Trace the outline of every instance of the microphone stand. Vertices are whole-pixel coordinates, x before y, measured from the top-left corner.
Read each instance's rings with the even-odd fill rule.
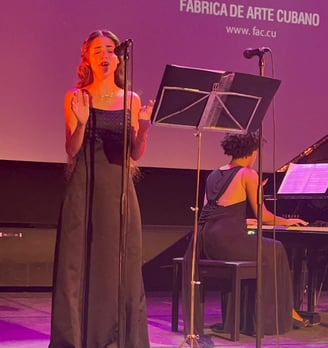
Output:
[[[197,161],[196,182],[195,203],[195,207],[191,209],[194,211],[194,221],[193,242],[192,246],[191,267],[191,277],[190,300],[190,332],[186,336],[184,340],[178,348],[182,348],[185,343],[189,341],[190,348],[201,348],[198,342],[199,338],[199,334],[195,334],[195,301],[196,285],[200,285],[199,281],[195,281],[196,271],[197,255],[196,253],[197,249],[198,227],[199,205],[200,176],[201,145],[202,135],[201,131],[199,128],[198,131],[195,135],[198,140]]]
[[[262,236],[263,204],[263,188],[262,184],[263,180],[262,159],[262,152],[263,130],[262,122],[259,128],[259,137],[258,160],[258,175],[259,177],[257,197],[258,205],[258,211],[257,234],[257,295],[256,318],[256,348],[261,348],[262,326],[262,262]],[[264,68],[265,64],[264,59],[264,51],[259,53],[259,74],[262,78],[264,75]]]
[[[84,282],[82,306],[81,314],[82,312],[81,326],[83,331],[81,337],[81,342],[82,348],[87,348],[88,320],[89,322],[88,313],[89,296],[90,284],[90,276],[91,254],[91,247],[93,236],[93,223],[92,219],[93,213],[93,202],[95,182],[95,134],[93,130],[90,139],[89,148],[84,147],[84,155],[87,159],[87,150],[89,150],[90,159],[88,196],[87,221],[85,240],[85,265]],[[92,129],[95,129],[95,118],[92,118]]]
[[[127,222],[128,192],[128,181],[130,173],[130,143],[128,135],[129,126],[128,111],[128,65],[127,63],[129,59],[129,45],[125,45],[123,57],[124,65],[124,110],[123,133],[123,153],[121,185],[121,200],[120,233],[119,256],[119,273],[118,296],[118,329],[119,327],[118,336],[118,348],[125,348],[126,318],[125,309],[126,271],[126,236]]]

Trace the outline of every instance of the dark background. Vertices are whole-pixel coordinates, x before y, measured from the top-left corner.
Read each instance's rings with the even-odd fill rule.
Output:
[[[0,238],[0,285],[11,286],[51,286],[53,251],[55,241],[57,220],[65,186],[65,164],[13,161],[0,161],[0,225],[2,230],[9,227],[11,233],[21,232],[24,238]],[[153,256],[145,261],[143,269],[146,289],[151,290],[162,290],[171,288],[171,262],[173,257],[183,256],[193,229],[195,215],[191,208],[195,206],[197,170],[181,169],[155,168],[141,167],[140,176],[135,184],[139,199],[144,229],[144,253]],[[296,215],[303,210],[304,218],[315,220],[327,213],[327,207],[320,206],[320,201],[310,207],[302,208],[306,202],[291,200],[278,201],[278,214],[285,215]],[[200,170],[200,178],[199,207],[202,208],[205,180],[210,171]],[[273,191],[273,175],[264,173],[264,177],[268,177],[269,181],[265,188],[265,194],[270,195]],[[283,173],[276,173],[277,186],[281,181]],[[269,200],[267,204],[269,209],[273,209]],[[250,210],[247,216],[252,217]]]

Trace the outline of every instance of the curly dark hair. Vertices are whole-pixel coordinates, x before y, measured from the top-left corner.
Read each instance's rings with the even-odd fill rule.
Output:
[[[221,145],[226,155],[230,155],[233,159],[246,157],[251,155],[254,151],[258,149],[259,145],[259,135],[257,131],[256,132],[252,132],[245,134],[241,134],[227,133],[224,138],[221,142]]]
[[[98,30],[89,34],[89,35],[84,41],[82,45],[81,52],[81,60],[79,65],[77,69],[78,79],[76,86],[78,88],[82,88],[92,83],[93,81],[93,74],[91,69],[88,63],[88,55],[91,43],[95,39],[102,36],[110,39],[114,41],[115,47],[119,45],[120,41],[118,37],[113,33],[107,30]],[[121,89],[124,86],[123,75],[124,64],[122,56],[118,56],[119,64],[115,72],[115,82]]]

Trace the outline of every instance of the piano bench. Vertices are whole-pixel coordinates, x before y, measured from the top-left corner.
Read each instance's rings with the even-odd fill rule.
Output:
[[[238,341],[240,334],[240,304],[241,282],[244,279],[256,279],[257,275],[257,265],[256,261],[234,261],[216,260],[200,259],[198,263],[199,271],[199,276],[202,283],[205,284],[206,278],[215,278],[213,279],[228,281],[232,290],[232,301],[234,308],[232,315],[233,326],[229,336],[232,341]],[[179,304],[179,290],[181,286],[183,257],[177,257],[172,260],[173,271],[172,286],[171,328],[171,331],[176,332],[178,331]],[[201,298],[205,298],[204,293]],[[205,291],[205,285],[202,290]]]

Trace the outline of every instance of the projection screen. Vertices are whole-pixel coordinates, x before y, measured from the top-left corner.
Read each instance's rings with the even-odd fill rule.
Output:
[[[34,0],[28,1],[12,0],[3,2],[1,7],[0,36],[2,47],[2,81],[0,85],[1,105],[0,130],[0,160],[48,162],[65,162],[64,139],[63,100],[66,91],[75,86],[81,43],[91,31],[104,28],[113,31],[123,40],[129,38],[133,39],[133,53],[128,63],[133,78],[131,82],[134,90],[139,93],[144,103],[156,96],[165,67],[169,64],[206,69],[236,72],[259,75],[259,60],[257,56],[248,59],[243,56],[244,49],[267,47],[272,51],[265,54],[264,74],[282,81],[275,98],[274,109],[270,106],[262,123],[265,140],[263,151],[263,170],[270,173],[289,161],[328,133],[326,103],[328,68],[327,24],[328,4],[326,0],[248,0],[222,1],[180,0],[123,0],[119,1],[91,0],[58,0],[54,1]],[[147,167],[182,168],[196,168],[197,144],[193,130],[170,127],[153,126],[149,138],[148,147],[139,165]],[[226,161],[219,144],[225,132],[207,131],[202,136],[201,165],[202,169],[210,169]]]

